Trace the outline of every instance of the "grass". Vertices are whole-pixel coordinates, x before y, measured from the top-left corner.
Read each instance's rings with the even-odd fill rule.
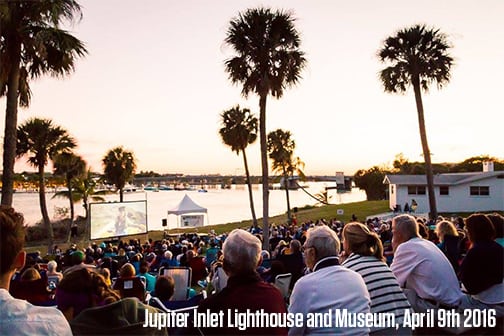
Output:
[[[309,206],[299,208],[296,214],[298,223],[302,223],[311,220],[315,221],[319,219],[330,219],[334,218],[341,221],[349,222],[353,213],[360,221],[365,220],[366,217],[389,211],[388,201],[366,201],[335,205]],[[247,220],[243,221],[194,228],[180,228],[167,230],[167,234],[175,234],[187,232],[209,233],[212,229],[218,234],[231,231],[237,228],[249,228],[252,224],[252,220]],[[47,247],[47,240],[29,241],[26,245],[27,252],[41,251],[46,251]],[[130,239],[139,239],[143,242],[149,238],[153,240],[159,240],[163,238],[164,231],[149,231],[148,234],[129,236]],[[269,224],[284,224],[287,220],[287,214],[273,216],[269,218]],[[79,237],[75,243],[81,248],[89,245],[91,242],[88,237]],[[54,242],[63,250],[68,249],[69,244],[59,241]],[[262,226],[262,217],[258,221],[259,226]],[[337,214],[338,210],[342,210],[342,214]]]

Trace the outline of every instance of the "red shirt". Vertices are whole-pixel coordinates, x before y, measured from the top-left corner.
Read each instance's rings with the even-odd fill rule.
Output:
[[[277,313],[286,314],[287,312],[285,303],[282,295],[277,288],[267,283],[263,282],[257,273],[253,273],[246,275],[233,276],[228,279],[227,286],[220,292],[200,302],[198,311],[202,313],[208,311],[215,313],[222,311],[224,315],[222,327],[206,328],[202,329],[204,334],[233,335],[287,335],[289,329],[285,328],[248,328],[244,330],[240,330],[236,327],[229,327],[227,323],[228,319],[228,309],[233,315],[236,309],[239,313],[243,313],[249,310],[253,313],[261,310],[265,313]]]

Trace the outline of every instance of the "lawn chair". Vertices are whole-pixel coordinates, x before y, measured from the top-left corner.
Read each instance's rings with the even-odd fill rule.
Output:
[[[174,280],[175,284],[174,294],[172,298],[175,300],[184,300],[188,299],[188,290],[191,286],[191,280],[192,272],[191,268],[187,267],[161,267],[159,271],[159,275],[167,275],[171,276]]]
[[[274,284],[280,291],[286,302],[288,302],[289,296],[290,296],[289,291],[290,281],[291,283],[292,278],[292,274],[290,273],[286,273],[284,274],[280,274],[276,276]]]

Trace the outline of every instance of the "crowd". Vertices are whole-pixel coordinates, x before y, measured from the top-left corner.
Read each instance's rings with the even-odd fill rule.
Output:
[[[121,240],[116,242],[103,242],[84,247],[73,245],[63,252],[57,245],[44,258],[38,253],[27,255],[23,249],[24,240],[23,217],[12,208],[2,206],[0,213],[1,237],[0,334],[56,334],[61,335],[107,333],[165,334],[174,329],[144,327],[146,312],[183,307],[187,301],[202,313],[237,312],[260,311],[266,314],[300,314],[306,318],[310,314],[341,310],[354,314],[390,314],[401,327],[406,314],[440,310],[493,309],[501,329],[504,316],[504,217],[498,214],[474,214],[466,218],[444,219],[428,222],[411,214],[399,214],[387,223],[376,218],[362,223],[356,220],[345,224],[335,219],[278,225],[272,225],[268,250],[262,250],[262,234],[260,228],[238,229],[228,234],[183,234],[156,241]],[[339,326],[333,313],[331,327],[304,323],[294,325],[254,326],[241,330],[226,324],[215,327],[189,328],[184,332],[208,334],[285,335],[325,334],[338,335],[405,335],[420,333],[407,327],[398,328],[377,322],[370,326]],[[180,280],[165,274],[163,270],[183,266],[191,270],[192,279],[183,301],[173,297]],[[282,290],[276,280],[283,274],[290,274],[290,283]],[[458,333],[467,331],[460,328],[451,328],[442,332]]]

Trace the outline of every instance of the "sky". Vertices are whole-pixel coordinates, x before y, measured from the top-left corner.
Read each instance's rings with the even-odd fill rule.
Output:
[[[208,174],[244,174],[243,160],[223,144],[218,133],[221,113],[237,104],[259,115],[259,98],[253,94],[246,99],[241,96],[241,87],[232,85],[225,71],[224,61],[233,56],[231,48],[223,43],[230,20],[246,9],[261,6],[289,10],[296,19],[295,25],[301,36],[301,50],[306,53],[307,65],[297,86],[286,90],[281,100],[267,99],[267,132],[280,128],[290,131],[296,143],[296,155],[304,161],[306,175],[332,175],[339,171],[351,176],[359,169],[367,169],[375,165],[390,165],[397,154],[402,153],[411,161],[423,161],[415,102],[412,90],[403,95],[385,93],[377,75],[385,66],[375,57],[385,38],[394,34],[397,30],[420,23],[440,29],[454,46],[450,51],[455,60],[450,83],[440,90],[434,87],[423,98],[428,139],[433,162],[458,162],[470,157],[485,154],[504,159],[502,135],[504,116],[502,104],[504,69],[504,0],[475,1],[461,0],[391,1],[287,0],[283,1],[225,0],[149,0],[82,0],[83,19],[67,28],[86,44],[89,54],[76,62],[76,72],[64,79],[44,77],[31,82],[33,96],[29,109],[19,109],[18,124],[31,117],[49,118],[66,129],[78,142],[77,154],[82,155],[94,171],[102,172],[101,159],[112,147],[121,146],[134,152],[139,170],[152,170],[161,173]],[[258,141],[247,149],[251,173],[260,176],[260,147]],[[16,162],[16,173],[27,169],[24,158]],[[0,98],[0,109],[5,111],[6,98]],[[1,117],[0,126],[3,132],[5,119]]]

